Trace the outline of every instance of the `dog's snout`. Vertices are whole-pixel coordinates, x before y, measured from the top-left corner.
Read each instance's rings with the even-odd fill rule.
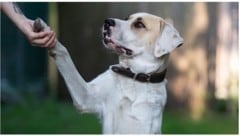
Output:
[[[109,18],[107,19],[105,19],[104,23],[104,27],[107,28],[111,26],[115,26],[115,21],[113,19]]]

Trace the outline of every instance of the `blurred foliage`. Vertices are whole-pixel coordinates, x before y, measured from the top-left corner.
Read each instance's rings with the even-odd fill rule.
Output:
[[[88,114],[82,114],[77,112],[77,111],[71,103],[61,102],[48,98],[48,99],[41,101],[31,99],[23,105],[8,105],[2,104],[2,112],[1,116],[2,120],[2,134],[101,134],[101,125],[99,120],[94,115]],[[162,130],[164,134],[234,134],[238,133],[238,120],[227,114],[223,114],[212,112],[206,113],[202,119],[198,121],[194,121],[190,119],[189,113],[183,110],[179,111],[164,111],[163,125]]]
[[[168,103],[164,112],[162,132],[165,134],[234,134],[238,133],[238,96],[239,78],[237,73],[229,73],[230,69],[226,69],[229,61],[234,63],[239,61],[236,56],[228,54],[238,54],[236,49],[238,46],[238,25],[238,3],[185,3],[181,2],[167,3],[74,3],[49,3],[49,14],[48,21],[51,27],[54,31],[58,32],[60,41],[67,47],[77,68],[86,81],[90,80],[106,69],[112,64],[117,63],[117,56],[107,52],[101,43],[101,28],[104,18],[113,17],[123,18],[132,13],[142,11],[158,15],[172,22],[177,29],[184,38],[184,46],[180,48],[171,54],[171,59],[168,71]],[[59,83],[56,69],[54,63],[50,61],[46,65],[46,57],[44,49],[35,48],[22,44],[24,38],[11,23],[15,30],[10,30],[9,25],[11,22],[3,15],[1,24],[4,34],[2,38],[4,43],[4,39],[8,40],[9,44],[3,44],[1,54],[2,58],[1,61],[3,71],[1,79],[1,133],[8,134],[50,134],[101,134],[101,125],[99,120],[94,115],[77,113],[71,102],[60,101],[50,98],[44,99],[49,93],[51,97],[56,95],[64,101],[69,94],[60,75],[59,78]],[[45,9],[33,4],[40,4],[38,3],[21,3],[23,10],[26,10],[26,15],[33,19],[39,16],[45,18],[39,12],[46,9],[47,3],[42,3]],[[216,92],[222,93],[229,97],[223,99],[217,99]],[[199,116],[197,121],[190,117],[195,113]],[[17,41],[7,37],[17,37],[14,35],[20,35]],[[232,33],[217,34],[220,32],[229,32],[230,29]],[[33,80],[29,77],[35,77],[40,80]],[[217,87],[215,80],[220,80]],[[51,87],[46,89],[47,82]],[[16,41],[19,45],[11,44]],[[231,76],[225,77],[224,73]],[[231,46],[224,43],[232,43]],[[48,66],[48,78],[46,71]],[[223,91],[219,90],[219,84]],[[228,90],[226,94],[223,89]],[[40,59],[44,64],[39,63]],[[229,26],[224,23],[229,22]],[[231,38],[224,35],[228,34]],[[233,68],[239,67],[234,65]],[[22,86],[19,90],[18,86]],[[15,48],[14,53],[12,48]]]
[[[102,46],[101,28],[103,24],[104,19],[110,17],[122,19],[130,14],[137,12],[147,12],[161,17],[174,25],[184,40],[184,45],[171,53],[170,61],[166,78],[168,79],[168,103],[166,108],[173,109],[181,108],[190,109],[191,117],[197,120],[202,118],[204,113],[213,107],[213,109],[224,108],[224,103],[218,102],[217,99],[223,99],[227,100],[225,104],[228,112],[237,111],[238,95],[238,76],[236,68],[237,61],[238,33],[238,3],[234,2],[225,3],[219,2],[214,3],[208,2],[191,2],[187,3],[181,2],[176,2],[172,3],[166,2],[140,2],[88,3],[90,2],[76,3],[62,2],[57,4],[58,10],[57,15],[58,17],[59,39],[66,47],[71,55],[73,61],[83,78],[88,82],[107,69],[111,65],[117,63],[117,55],[111,54]],[[64,99],[71,99],[61,75],[59,77],[57,97]],[[98,11],[96,12],[88,12],[90,11]],[[231,113],[236,115],[235,112]]]

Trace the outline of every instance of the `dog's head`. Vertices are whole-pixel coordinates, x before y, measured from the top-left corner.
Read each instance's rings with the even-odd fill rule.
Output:
[[[161,18],[157,16],[146,13],[136,13],[123,20],[119,19],[111,18],[106,19],[104,23],[102,31],[103,35],[103,42],[106,48],[110,49],[117,53],[122,57],[130,59],[141,56],[143,56],[139,58],[143,59],[147,57],[154,59],[160,58],[166,54],[168,54],[183,43],[183,39],[180,36],[176,29],[170,24],[166,22]]]

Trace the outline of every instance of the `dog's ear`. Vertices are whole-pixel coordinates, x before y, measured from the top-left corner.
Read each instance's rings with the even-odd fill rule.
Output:
[[[169,53],[175,49],[183,44],[183,39],[179,34],[177,30],[175,29],[173,25],[165,22],[163,23],[161,20],[160,25],[160,30],[163,30],[160,33],[158,38],[157,38],[154,50],[154,53],[155,57],[161,57],[161,56]]]

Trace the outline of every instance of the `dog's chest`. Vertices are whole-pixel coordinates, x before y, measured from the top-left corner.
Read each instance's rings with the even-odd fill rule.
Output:
[[[118,76],[118,82],[114,86],[114,93],[111,93],[107,99],[105,111],[103,113],[104,131],[107,133],[158,133],[160,129],[162,112],[166,101],[166,93],[165,86],[160,84],[159,85],[155,84],[156,85],[131,81],[133,79],[128,79]]]

